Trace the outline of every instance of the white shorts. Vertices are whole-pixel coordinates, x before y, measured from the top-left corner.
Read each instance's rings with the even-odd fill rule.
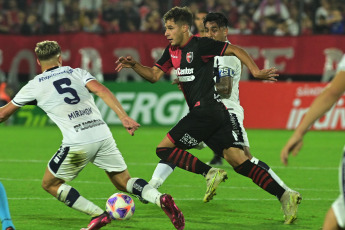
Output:
[[[242,134],[244,142],[244,146],[246,147],[250,147],[248,137],[245,129],[243,125],[244,118],[243,114],[236,113],[232,112],[234,111],[228,110],[230,114],[235,114],[242,131]]]
[[[339,180],[340,196],[336,199],[332,205],[333,213],[334,211],[337,221],[338,225],[342,228],[345,228],[345,193],[344,189],[345,183],[345,149],[344,152],[340,165],[339,170]]]
[[[59,149],[56,153],[50,160],[48,163],[48,168],[52,174],[56,177],[66,181],[72,181],[86,165],[90,162],[99,168],[103,169],[107,172],[121,172],[128,168],[121,153],[117,147],[113,137],[111,137],[104,140],[97,142],[84,145],[74,146],[67,146],[61,145]]]

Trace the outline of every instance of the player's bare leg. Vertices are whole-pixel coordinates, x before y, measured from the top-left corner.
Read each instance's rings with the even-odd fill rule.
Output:
[[[340,228],[340,227],[337,222],[336,217],[332,208],[330,208],[327,213],[325,217],[325,218],[322,230],[341,230],[345,228]]]

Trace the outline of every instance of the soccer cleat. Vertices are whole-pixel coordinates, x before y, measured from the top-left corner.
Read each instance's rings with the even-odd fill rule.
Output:
[[[215,155],[210,162],[207,162],[208,165],[222,165],[223,163],[222,158],[216,155]]]
[[[222,169],[215,168],[211,168],[207,174],[206,177],[207,189],[203,200],[205,203],[208,202],[213,199],[213,196],[216,195],[216,190],[218,186],[220,183],[225,181],[228,177],[226,171]]]
[[[175,203],[173,199],[170,195],[166,194],[163,194],[160,198],[161,207],[166,214],[168,216],[175,227],[175,228],[179,230],[183,230],[185,226],[185,222],[184,217],[182,213]]]
[[[135,197],[139,199],[140,202],[144,204],[148,204],[149,202],[140,196],[138,195],[134,195]]]
[[[280,200],[284,214],[285,221],[284,224],[290,224],[294,222],[297,218],[297,212],[298,206],[301,202],[302,198],[300,194],[298,192],[291,190],[286,190],[283,194]]]
[[[87,228],[83,228],[80,230],[97,230],[103,227],[107,224],[111,222],[111,218],[107,212],[104,212],[104,213],[91,219],[91,221],[88,226]]]

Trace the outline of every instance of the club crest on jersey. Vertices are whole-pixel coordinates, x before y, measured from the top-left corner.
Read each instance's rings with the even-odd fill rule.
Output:
[[[193,60],[193,52],[188,52],[186,55],[186,59],[188,63],[191,63]]]

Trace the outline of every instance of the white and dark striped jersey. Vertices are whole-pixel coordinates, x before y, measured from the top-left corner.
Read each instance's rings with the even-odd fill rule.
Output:
[[[62,143],[65,145],[79,145],[91,143],[106,139],[112,135],[108,127],[102,118],[101,114],[94,101],[94,98],[85,86],[90,80],[96,80],[90,73],[79,68],[74,69],[68,66],[52,68],[38,75],[32,80],[27,83],[17,94],[11,102],[15,105],[21,107],[35,100],[38,106],[47,113],[51,120],[55,122],[62,132],[63,138]]]
[[[237,114],[242,116],[243,118],[243,114],[244,112],[242,106],[240,104],[239,93],[239,83],[241,76],[241,69],[242,71],[241,61],[235,56],[218,56],[214,58],[214,78],[215,82],[219,82],[220,78],[225,77],[231,77],[233,82],[230,98],[221,97],[222,101],[229,110],[229,111]]]

